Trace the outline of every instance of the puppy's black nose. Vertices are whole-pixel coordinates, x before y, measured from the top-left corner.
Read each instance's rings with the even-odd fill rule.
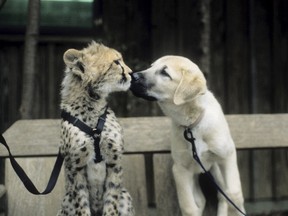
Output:
[[[132,81],[134,81],[134,82],[140,79],[141,78],[141,74],[136,72],[133,72],[131,75]]]

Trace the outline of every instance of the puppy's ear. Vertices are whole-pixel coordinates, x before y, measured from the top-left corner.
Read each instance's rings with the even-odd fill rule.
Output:
[[[182,76],[179,84],[174,94],[174,103],[175,105],[179,105],[184,104],[184,103],[194,99],[197,96],[205,92],[207,88],[206,85],[206,81],[204,77],[201,73],[194,74],[190,71],[184,70],[182,70]]]
[[[82,73],[84,72],[84,68],[83,63],[82,64],[80,57],[81,59],[82,55],[81,51],[74,49],[70,49],[66,51],[63,56],[63,59],[66,65],[70,68],[77,67]]]

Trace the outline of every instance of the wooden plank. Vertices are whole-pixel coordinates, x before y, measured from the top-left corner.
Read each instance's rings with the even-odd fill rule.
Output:
[[[133,201],[133,205],[135,209],[135,215],[144,216],[149,215],[147,214],[148,208],[147,198],[146,187],[145,166],[144,160],[144,156],[142,155],[125,155],[123,158],[123,168],[124,172],[123,177],[124,185],[127,189],[132,197]]]
[[[288,154],[287,150],[273,150],[273,156],[274,161],[273,162],[275,165],[274,172],[270,175],[273,175],[274,179],[274,189],[275,197],[277,200],[287,198],[288,196],[288,189],[287,185],[288,179],[288,173],[287,169],[288,165]]]
[[[271,150],[256,150],[254,151],[253,152],[253,181],[254,189],[253,187],[254,197],[252,197],[256,200],[267,199],[273,197],[272,190],[273,183],[272,180],[272,171]]]
[[[125,148],[127,152],[144,152],[165,151],[170,150],[170,144],[169,131],[171,123],[170,119],[163,117],[151,117],[149,118],[132,118],[120,119],[123,127],[124,133]]]
[[[175,8],[177,9],[177,18],[178,20],[177,25],[178,29],[176,30],[178,39],[177,47],[179,55],[184,56],[190,59],[197,64],[204,73],[207,74],[209,73],[210,53],[210,48],[209,44],[210,40],[210,15],[209,6],[210,2],[206,0],[199,1],[183,0],[182,1],[178,1]],[[166,43],[166,39],[162,42]],[[169,31],[173,31],[171,28]],[[165,36],[167,37],[167,33]]]
[[[254,94],[254,98],[252,98],[253,103],[255,106],[253,111],[260,113],[269,113],[272,111],[271,108],[271,93],[275,87],[271,81],[271,77],[273,77],[273,74],[279,73],[272,70],[272,66],[272,42],[271,33],[273,30],[272,21],[269,22],[268,20],[272,20],[273,1],[269,0],[255,0],[250,2],[251,18],[250,18],[252,30],[251,37],[251,46],[253,46],[253,54],[251,57],[255,62],[254,74],[253,81],[255,86],[253,87],[255,91]]]
[[[287,216],[287,211],[288,201],[286,200],[280,200],[276,201],[272,200],[263,200],[265,201],[249,202],[245,203],[246,210],[248,214],[248,215],[259,216]]]
[[[55,72],[55,44],[53,43],[49,43],[47,46],[48,63],[47,68],[48,83],[56,83],[57,78],[59,78],[55,75],[59,72]],[[47,114],[48,118],[51,118],[55,112],[55,104],[58,104],[58,101],[56,100],[56,96],[59,91],[60,86],[57,88],[56,89],[54,85],[50,85],[46,88],[48,89],[47,93],[48,92],[45,98],[47,99],[48,97],[48,104],[46,104],[47,110]]]
[[[20,216],[18,215],[26,216],[34,215],[51,216],[55,216],[60,207],[64,192],[64,184],[63,171],[61,171],[61,176],[58,180],[58,182],[51,194],[43,196],[36,196],[28,192],[19,179],[12,168],[10,162],[6,161],[5,181],[5,185],[7,190],[8,208],[8,216]],[[21,158],[17,159],[17,160],[33,181],[36,187],[40,190],[44,190],[44,186],[45,188],[50,175],[51,171],[55,161],[54,157],[49,158]]]
[[[257,114],[253,115],[227,115],[227,120],[230,127],[231,133],[237,148],[241,149],[258,148],[270,148],[287,147],[288,143],[288,135],[287,137],[288,129],[288,122],[286,119],[288,116],[287,114]]]
[[[238,149],[271,148],[288,147],[288,114],[259,114],[257,115],[227,115],[226,117],[234,140]],[[60,132],[59,128],[60,124],[60,120],[19,120],[12,125],[4,134],[13,154],[17,156],[46,155],[56,155],[58,151],[58,146],[60,142]],[[166,117],[143,117],[139,118],[119,118],[124,130],[125,149],[127,153],[140,152],[165,152],[170,151],[170,128],[171,120]],[[7,150],[0,144],[0,156],[7,156]]]
[[[22,46],[16,43],[13,44],[9,43],[1,43],[1,55],[0,64],[3,66],[1,70],[0,82],[1,86],[1,101],[0,110],[2,114],[0,118],[0,129],[5,129],[15,121],[19,118],[19,93],[21,90],[21,75],[18,73],[22,71],[22,59],[21,55],[22,51]]]
[[[177,39],[177,33],[179,32],[177,20],[178,19],[177,15],[177,3],[174,1],[159,0],[157,1],[151,1],[152,6],[151,7],[152,35],[152,59],[153,61],[162,56],[170,54],[175,54],[178,50],[179,45]]]
[[[210,18],[211,16],[211,34],[214,37],[210,37],[211,41],[211,60],[210,67],[211,65],[210,73],[207,78],[208,84],[220,103],[224,105],[225,99],[225,85],[223,84],[225,79],[225,0],[219,0],[217,1],[211,1]]]
[[[241,150],[237,152],[237,154],[238,168],[240,173],[240,177],[242,186],[243,197],[244,195],[245,200],[250,200],[251,198],[252,193],[251,192],[251,185],[254,183],[251,183],[251,176],[250,157],[250,151],[248,150]]]
[[[156,210],[157,214],[155,215],[176,216],[181,216],[179,205],[177,200],[177,196],[174,179],[173,180],[172,167],[172,159],[170,154],[155,154],[153,158],[154,166],[154,176],[155,188],[156,206]]]
[[[16,216],[20,215],[25,216],[35,215],[50,216],[55,215],[59,209],[65,192],[64,189],[64,174],[62,169],[57,183],[54,190],[50,194],[43,196],[36,196],[29,193],[16,175],[10,163],[7,160],[5,175],[5,185],[7,190],[8,206],[8,216]],[[137,215],[141,216],[147,215],[146,179],[145,176],[144,159],[143,155],[125,155],[123,159],[123,164],[124,172],[123,179],[125,187],[127,188],[133,199],[133,204],[135,208]],[[46,185],[55,161],[55,157],[42,157],[40,158],[36,157],[34,158],[18,158],[17,161],[23,168],[39,190],[43,190]]]
[[[288,87],[287,83],[288,79],[288,63],[287,59],[288,53],[288,35],[287,37],[288,27],[287,23],[288,17],[287,9],[288,7],[288,0],[279,0],[277,1],[272,1],[273,7],[273,21],[272,46],[273,57],[272,55],[273,61],[273,80],[271,81],[274,85],[273,93],[272,98],[273,96],[273,112],[287,112],[288,108],[288,96],[287,98]]]
[[[5,81],[7,80],[5,76],[9,70],[9,68],[7,64],[4,64],[6,61],[7,56],[6,58],[7,52],[6,54],[4,48],[0,49],[0,64],[3,65],[2,70],[2,71],[0,74],[0,82],[2,90],[1,92],[0,90],[0,112],[5,114],[7,109],[4,108],[8,105],[4,102],[7,102],[8,94],[8,83]],[[3,131],[6,125],[4,125],[6,122],[7,115],[0,115],[0,130]]]
[[[249,50],[248,25],[247,27],[248,19],[248,1],[230,0],[225,2],[225,40],[225,75],[224,84],[226,88],[224,92],[225,94],[225,103],[223,106],[225,112],[234,113],[249,113],[250,104],[248,95],[252,95],[248,87],[251,80],[249,72]]]
[[[12,152],[15,156],[48,155],[56,155],[58,151],[58,147],[60,143],[60,120],[19,120],[14,123],[4,134],[4,136],[9,145]],[[0,150],[1,148],[1,156],[7,156],[7,150],[1,145]]]

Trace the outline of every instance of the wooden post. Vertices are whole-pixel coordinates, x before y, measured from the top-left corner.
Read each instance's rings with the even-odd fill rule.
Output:
[[[199,65],[200,69],[207,75],[210,70],[210,0],[197,1],[193,0],[187,0],[178,2],[178,40],[179,54],[189,58],[194,62]]]
[[[23,82],[22,99],[20,108],[21,118],[25,119],[29,119],[33,117],[33,112],[32,112],[35,102],[34,103],[35,84],[35,78],[36,72],[35,67],[35,63],[37,48],[38,37],[39,27],[40,2],[40,0],[29,0],[28,9],[28,13],[27,26],[25,38],[24,56],[23,77]]]

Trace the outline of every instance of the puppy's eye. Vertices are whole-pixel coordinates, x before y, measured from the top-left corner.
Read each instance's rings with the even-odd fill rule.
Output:
[[[167,77],[172,80],[172,78],[167,71],[166,72],[167,67],[165,67],[160,70],[160,74],[165,77]]]

